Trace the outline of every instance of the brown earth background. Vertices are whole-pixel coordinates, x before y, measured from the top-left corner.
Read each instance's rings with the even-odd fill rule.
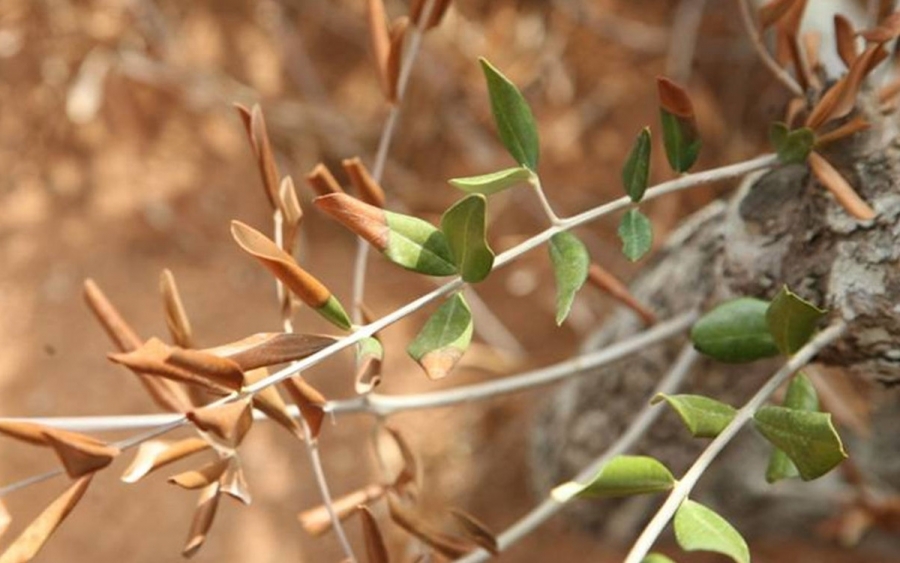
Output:
[[[281,327],[272,282],[266,272],[239,251],[228,233],[229,220],[237,218],[267,232],[271,221],[254,162],[232,102],[262,104],[281,170],[299,180],[319,160],[339,172],[341,159],[358,155],[371,164],[387,111],[369,51],[363,1],[0,0],[0,416],[102,415],[153,412],[153,406],[131,374],[105,360],[111,345],[82,302],[80,285],[87,276],[95,279],[144,337],[167,335],[156,280],[166,266],[176,277],[201,347]],[[699,168],[732,162],[764,150],[765,124],[779,115],[785,95],[760,68],[738,27],[732,3],[709,3],[698,33],[691,32],[692,12],[704,2],[652,0],[457,2],[439,29],[429,34],[415,68],[384,179],[390,206],[434,221],[457,196],[446,179],[481,173],[512,165],[495,136],[477,56],[486,56],[522,88],[538,118],[542,139],[541,177],[558,213],[571,214],[621,195],[617,171],[641,126],[657,126],[655,75],[665,73],[690,86],[705,144]],[[536,502],[529,488],[525,447],[539,392],[435,411],[398,415],[393,421],[423,458],[426,480],[421,502],[438,522],[446,506],[462,507],[500,531]],[[615,305],[591,287],[581,293],[570,321],[558,329],[553,321],[554,291],[545,251],[534,251],[477,287],[478,293],[519,342],[499,352],[491,349],[503,336],[480,337],[461,368],[442,383],[429,382],[402,350],[428,315],[424,311],[387,329],[384,393],[408,393],[492,378],[566,358]],[[311,539],[300,528],[295,515],[319,502],[304,451],[280,428],[258,423],[241,450],[254,500],[249,508],[224,500],[210,537],[195,560],[226,562],[338,561],[342,558],[333,536]],[[128,455],[97,477],[87,496],[37,559],[41,561],[177,561],[190,521],[196,495],[167,485],[163,474],[129,486],[118,481]],[[368,443],[373,420],[351,415],[325,427],[321,445],[332,490],[338,495],[380,478]],[[305,215],[300,260],[348,303],[355,239],[312,209],[309,190],[301,189]],[[501,561],[617,561],[623,548],[582,536],[557,519],[508,552]],[[545,226],[538,203],[523,190],[491,199],[491,243],[501,251]],[[376,256],[370,263],[367,303],[379,317],[433,287],[429,281],[391,267]],[[807,538],[786,545],[753,541],[755,561],[878,561]],[[0,442],[0,485],[53,468],[49,452],[4,440]],[[660,242],[681,217],[731,186],[698,189],[647,205]],[[638,270],[621,258],[612,217],[580,231],[595,260],[627,279]],[[7,542],[64,487],[59,478],[7,498],[14,520]],[[351,358],[340,356],[306,374],[331,399],[353,394]],[[306,310],[295,317],[301,332],[330,330]],[[657,149],[651,181],[672,177]],[[388,523],[384,526],[401,561],[401,535]],[[406,14],[406,2],[387,1],[391,16]],[[359,547],[358,522],[350,521],[351,540]],[[678,554],[678,561],[718,560]]]

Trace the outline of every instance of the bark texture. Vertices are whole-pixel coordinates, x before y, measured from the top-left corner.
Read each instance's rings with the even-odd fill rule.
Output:
[[[845,369],[847,376],[881,382],[872,439],[849,444],[854,461],[887,484],[900,488],[900,439],[895,431],[900,420],[893,384],[900,383],[900,176],[900,154],[893,119],[837,144],[824,153],[878,213],[874,220],[862,223],[850,218],[803,165],[788,166],[746,179],[730,202],[715,202],[693,216],[677,231],[631,289],[663,318],[695,308],[704,310],[727,299],[745,295],[771,299],[785,283],[797,293],[850,323],[846,338],[819,355],[819,362]],[[536,426],[532,448],[535,484],[541,493],[574,475],[622,434],[686,341],[682,340],[658,345],[601,372],[571,381],[549,400]],[[845,487],[835,474],[810,484],[793,480],[770,487],[763,479],[769,447],[751,431],[745,431],[705,475],[695,497],[721,510],[747,534],[796,533],[833,512]],[[703,359],[693,372],[684,392],[702,393],[739,407],[779,365],[777,359],[732,367]],[[612,502],[576,502],[569,512],[586,527],[629,539],[660,500],[651,498]],[[683,472],[705,445],[706,440],[692,440],[675,416],[667,412],[633,452],[646,453],[666,461],[677,475]],[[628,311],[616,313],[585,345],[588,350],[600,347],[642,330],[639,321]]]

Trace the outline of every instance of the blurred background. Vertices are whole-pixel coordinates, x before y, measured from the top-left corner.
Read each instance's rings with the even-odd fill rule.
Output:
[[[268,232],[270,212],[234,102],[262,105],[280,169],[296,179],[305,213],[299,254],[302,262],[349,305],[354,238],[313,210],[303,177],[320,160],[339,172],[341,159],[358,156],[371,165],[388,111],[371,58],[364,0],[0,0],[0,413],[4,416],[98,415],[155,412],[133,375],[105,360],[112,346],[81,301],[83,279],[93,277],[143,337],[166,335],[157,276],[170,267],[178,282],[200,346],[211,346],[261,331],[281,330],[271,278],[233,244],[227,225],[235,218]],[[434,220],[458,196],[445,180],[512,166],[495,134],[477,56],[485,56],[522,88],[538,119],[542,144],[541,178],[558,214],[572,214],[620,195],[619,168],[641,126],[657,127],[655,76],[664,74],[689,87],[704,142],[699,168],[734,162],[763,151],[767,123],[781,115],[786,96],[759,65],[739,26],[734,3],[699,0],[454,0],[442,24],[426,36],[411,81],[383,178],[390,208]],[[581,293],[568,323],[558,329],[554,322],[554,289],[545,252],[536,250],[477,287],[475,321],[483,328],[461,368],[444,382],[429,382],[402,350],[430,312],[421,312],[385,331],[384,393],[408,393],[496,377],[566,358],[616,304],[590,287]],[[446,506],[462,507],[499,532],[537,502],[529,490],[525,447],[538,392],[483,403],[397,417],[391,421],[424,458],[423,506],[440,519]],[[311,538],[301,530],[295,515],[319,502],[304,451],[281,429],[259,423],[241,448],[254,503],[248,508],[224,499],[209,539],[195,560],[227,562],[339,561],[341,554],[333,537]],[[190,522],[196,495],[165,484],[165,473],[127,487],[116,478],[127,465],[128,454],[96,478],[88,495],[39,556],[40,561],[177,561]],[[349,415],[326,427],[321,445],[333,493],[340,495],[380,478],[370,450],[371,419]],[[616,561],[622,549],[571,531],[561,519],[546,526],[500,559],[504,561]],[[491,244],[499,251],[546,226],[540,207],[528,191],[512,191],[491,198]],[[378,317],[433,287],[429,280],[395,269],[376,256],[371,260],[366,302]],[[733,186],[721,185],[689,191],[647,204],[660,243],[681,218]],[[0,485],[54,468],[50,452],[0,439]],[[641,267],[625,264],[611,218],[579,231],[596,261],[627,280]],[[812,540],[789,545],[754,542],[756,561],[863,561]],[[60,478],[6,498],[14,519],[7,542],[65,486]],[[340,356],[308,372],[309,379],[331,399],[353,395],[351,358]],[[301,310],[295,324],[301,332],[329,331],[315,316]],[[672,176],[656,149],[652,182]],[[408,13],[406,1],[386,1],[391,18]],[[401,536],[387,523],[385,527],[399,553]],[[351,538],[359,545],[358,522],[350,521]]]

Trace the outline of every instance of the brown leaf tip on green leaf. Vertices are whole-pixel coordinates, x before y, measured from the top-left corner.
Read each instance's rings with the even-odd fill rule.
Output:
[[[359,157],[355,157],[351,159],[346,159],[342,161],[342,165],[352,184],[359,194],[360,199],[369,204],[383,209],[385,202],[385,194],[383,189],[375,180],[370,173]]]
[[[317,197],[313,203],[322,211],[371,244],[379,251],[382,252],[388,247],[389,229],[384,211],[377,207],[363,202],[346,194],[331,194]]]
[[[324,164],[320,162],[313,167],[306,177],[306,181],[315,193],[319,196],[336,193],[344,193],[340,185],[330,171]]]
[[[676,116],[687,119],[694,119],[694,110],[692,102],[684,89],[668,78],[660,76],[657,76],[657,82],[660,104],[663,109]]]

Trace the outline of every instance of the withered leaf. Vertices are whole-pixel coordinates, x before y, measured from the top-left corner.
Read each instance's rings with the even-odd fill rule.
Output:
[[[325,415],[323,407],[326,402],[326,398],[316,389],[300,376],[294,376],[283,381],[282,383],[288,391],[292,399],[298,407],[306,423],[309,427],[311,436],[314,439],[318,437]]]
[[[834,17],[834,23],[835,37],[838,53],[841,59],[849,69],[856,59],[858,54],[855,31],[851,22],[844,16],[837,13]]]
[[[166,323],[174,343],[178,346],[185,348],[193,348],[193,338],[192,329],[172,272],[168,269],[163,269],[160,278],[160,290],[162,294],[164,303]]]
[[[241,367],[231,359],[220,357],[203,351],[180,348],[172,348],[165,362],[175,367],[195,373],[222,387],[238,392],[244,385],[244,375]]]
[[[386,64],[387,100],[395,104],[398,100],[399,79],[402,65],[405,40],[409,25],[409,18],[405,17],[399,17],[392,25],[390,31],[390,46]]]
[[[187,418],[197,426],[200,430],[211,433],[224,441],[231,446],[235,447],[240,444],[252,425],[253,421],[251,402],[250,397],[242,399],[221,405],[203,407],[186,413]]]
[[[129,352],[142,346],[142,341],[134,331],[124,320],[118,311],[111,303],[93,280],[87,279],[84,283],[84,297],[89,307],[117,348],[122,352]],[[134,373],[153,400],[157,405],[167,411],[182,412],[190,408],[191,403],[185,392],[173,382],[151,377],[139,372]]]
[[[34,558],[49,538],[80,500],[90,484],[93,475],[91,474],[78,479],[61,495],[55,500],[25,529],[0,557],[0,563],[23,563]]]
[[[226,392],[234,389],[222,385],[205,377],[188,370],[179,368],[167,362],[171,352],[172,348],[155,337],[150,339],[139,348],[127,353],[109,354],[108,358],[112,361],[127,367],[136,373],[147,374],[199,386],[217,392]]]
[[[426,30],[438,26],[451,3],[451,0],[434,0],[432,10],[427,23],[423,28]],[[409,18],[414,23],[418,25],[425,5],[425,0],[413,0],[410,4]]]
[[[857,95],[864,79],[873,68],[888,55],[882,45],[871,45],[856,59],[850,67],[848,73],[831,87],[821,98],[810,113],[806,122],[806,126],[814,130],[834,119],[838,119],[845,116],[855,107]]]
[[[292,178],[287,175],[282,181],[279,188],[279,200],[283,216],[284,224],[282,232],[282,246],[286,253],[292,255],[295,242],[303,214]]]
[[[0,433],[12,438],[35,445],[42,446],[51,446],[47,434],[51,432],[68,440],[93,445],[104,445],[103,442],[88,435],[54,428],[36,423],[16,420],[0,420]]]
[[[390,559],[386,545],[376,520],[367,506],[361,504],[356,508],[360,515],[365,543],[368,563],[389,563]]]
[[[385,194],[383,189],[375,180],[371,175],[359,157],[355,157],[351,159],[346,159],[342,161],[342,165],[353,185],[359,194],[360,199],[369,204],[383,208],[385,203]]]
[[[232,456],[224,472],[219,479],[220,487],[221,492],[228,495],[237,500],[245,505],[250,505],[252,500],[248,485],[238,456]]]
[[[236,362],[242,370],[247,371],[262,367],[299,360],[319,351],[336,342],[338,338],[327,335],[286,333],[257,333],[240,340],[212,348],[205,349],[202,351]]]
[[[202,488],[206,487],[213,483],[218,482],[220,478],[225,472],[230,463],[231,458],[222,458],[205,465],[198,469],[190,470],[177,474],[168,478],[168,482],[190,490]]]
[[[367,504],[383,497],[386,489],[380,485],[370,485],[364,488],[359,489],[333,500],[332,506],[338,518],[342,521],[352,514],[359,505]],[[331,529],[332,523],[327,509],[323,504],[299,513],[298,518],[305,531],[312,536],[318,536]]]
[[[653,325],[656,321],[656,316],[633,295],[625,284],[605,269],[595,263],[591,263],[588,274],[588,279],[592,284],[635,312],[641,319],[645,325]]]
[[[860,32],[861,36],[868,41],[876,43],[885,43],[897,37],[900,33],[900,11],[890,15],[884,19],[874,28]]]
[[[287,406],[276,386],[271,385],[262,389],[253,396],[253,406],[264,413],[271,419],[302,441],[303,437],[303,430],[287,410]],[[263,367],[247,372],[247,383],[252,384],[267,377],[268,371]]]
[[[499,547],[496,535],[482,522],[473,516],[459,509],[451,508],[449,512],[461,526],[466,536],[474,542],[495,556],[499,554]]]
[[[121,453],[118,448],[101,443],[93,439],[86,439],[81,435],[68,432],[64,432],[54,429],[48,429],[43,432],[49,443],[62,463],[68,475],[74,479],[97,471],[107,466]]]
[[[390,48],[390,39],[387,27],[386,13],[383,0],[367,0],[367,18],[369,30],[372,52],[376,65],[383,92],[387,95],[388,91],[387,70],[387,61]]]
[[[247,132],[250,143],[255,156],[267,198],[274,209],[278,209],[277,193],[279,176],[271,146],[263,113],[259,105],[255,103],[251,110],[239,104],[235,104]]]
[[[835,198],[851,216],[864,221],[874,218],[875,212],[855,191],[841,174],[824,158],[815,152],[811,152],[808,161],[812,172],[825,188],[829,190]]]
[[[193,454],[211,447],[209,443],[201,438],[192,437],[174,442],[155,440],[146,442],[140,445],[138,451],[131,464],[122,475],[121,480],[127,483],[135,483],[150,473],[160,468],[185,458]]]
[[[460,537],[443,533],[435,529],[410,508],[404,505],[392,494],[388,494],[387,499],[391,519],[399,526],[428,545],[447,558],[454,559],[461,557],[472,550],[472,544]]]
[[[871,125],[862,115],[858,115],[851,119],[851,120],[828,132],[817,136],[815,142],[817,148],[839,140],[864,130],[868,129]]]
[[[784,17],[796,2],[796,0],[773,0],[759,8],[759,21],[760,27],[764,30],[773,25],[779,22],[782,17]]]
[[[343,193],[343,190],[327,166],[320,162],[308,173],[306,178],[307,183],[318,196],[333,194],[338,193]]]
[[[191,525],[186,543],[181,554],[187,558],[192,557],[202,546],[213,523],[217,509],[219,500],[219,483],[217,482],[209,485],[202,490],[200,494]]]

